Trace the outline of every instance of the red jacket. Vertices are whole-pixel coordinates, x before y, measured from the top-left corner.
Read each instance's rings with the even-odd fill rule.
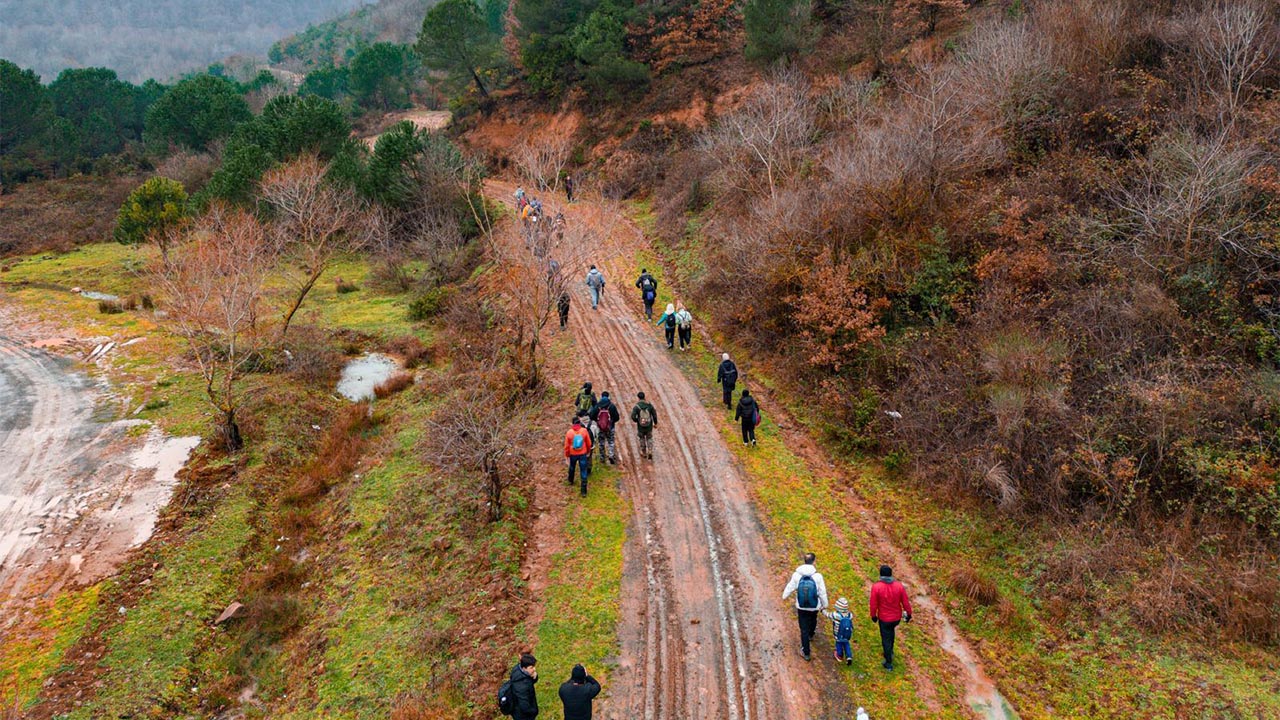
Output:
[[[881,581],[875,582],[870,593],[870,614],[872,619],[888,622],[893,622],[901,620],[904,614],[912,614],[911,606],[904,586],[898,581],[894,580],[891,584]]]
[[[585,427],[577,426],[567,431],[565,436],[564,451],[565,457],[590,455],[592,448],[592,444],[590,434]],[[583,448],[577,451],[573,451],[573,437],[578,434],[583,435]]]

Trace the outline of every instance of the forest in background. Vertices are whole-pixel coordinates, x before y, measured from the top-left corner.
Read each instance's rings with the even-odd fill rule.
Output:
[[[151,79],[163,81],[237,54],[265,54],[271,44],[286,35],[359,6],[362,0],[265,0],[261,2],[142,2],[134,0],[98,4],[79,0],[0,0],[0,56],[35,71],[48,82],[65,68],[109,67],[123,79],[136,83]]]

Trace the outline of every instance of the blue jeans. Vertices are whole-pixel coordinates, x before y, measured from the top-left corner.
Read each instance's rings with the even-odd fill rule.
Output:
[[[586,454],[575,456],[571,455],[569,458],[568,473],[568,481],[571,485],[573,481],[575,463],[578,467],[580,475],[582,493],[587,491],[587,482],[590,470],[590,454]]]
[[[600,299],[601,289],[594,287],[590,287],[590,290],[592,298],[592,305],[593,309],[597,309],[598,304]]]
[[[851,645],[849,640],[835,640],[835,653],[838,659],[846,660],[851,658]]]

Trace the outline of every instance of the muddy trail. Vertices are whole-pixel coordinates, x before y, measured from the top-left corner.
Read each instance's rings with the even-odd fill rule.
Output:
[[[46,351],[48,342],[25,334],[12,315],[0,308],[0,497],[0,633],[20,619],[22,609],[35,598],[48,597],[66,585],[94,582],[110,574],[128,550],[149,539],[158,513],[168,501],[175,477],[199,438],[171,438],[144,422],[110,419],[114,412],[106,402],[107,390],[74,368],[71,360]],[[87,346],[65,340],[59,343],[63,352],[100,357],[110,350],[105,343]]]
[[[603,716],[616,719],[723,718],[747,720],[770,718],[853,718],[856,709],[843,682],[820,664],[809,665],[800,658],[794,612],[778,598],[785,577],[773,577],[770,568],[784,564],[771,562],[762,524],[755,515],[744,473],[718,433],[695,388],[677,366],[655,330],[645,320],[632,287],[632,257],[648,244],[641,230],[606,204],[584,200],[550,210],[564,213],[568,224],[587,223],[612,230],[592,258],[609,280],[598,310],[592,311],[586,288],[574,277],[568,283],[574,298],[570,323],[585,375],[572,381],[592,381],[596,392],[608,390],[625,415],[617,432],[623,489],[634,507],[624,554],[619,671],[613,674]],[[954,677],[974,715],[997,720],[1016,717],[982,667],[979,659],[903,552],[851,489],[849,494],[878,554],[891,562],[911,588],[920,624],[951,657]],[[628,418],[637,391],[644,391],[659,413],[654,460],[640,460],[634,429]],[[826,472],[839,472],[795,422],[787,422],[788,443],[802,446],[801,456]],[[516,185],[490,181],[486,193],[509,205]]]

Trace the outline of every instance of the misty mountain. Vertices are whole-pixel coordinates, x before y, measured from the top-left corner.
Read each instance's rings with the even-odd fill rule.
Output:
[[[187,71],[201,69],[230,55],[249,53],[264,55],[273,42],[316,23],[359,7],[363,0],[191,0],[117,0],[107,3],[84,0],[0,0],[0,56],[39,73],[45,82],[52,81],[63,68],[101,66],[115,69],[121,78],[136,82],[151,78],[163,80]]]

